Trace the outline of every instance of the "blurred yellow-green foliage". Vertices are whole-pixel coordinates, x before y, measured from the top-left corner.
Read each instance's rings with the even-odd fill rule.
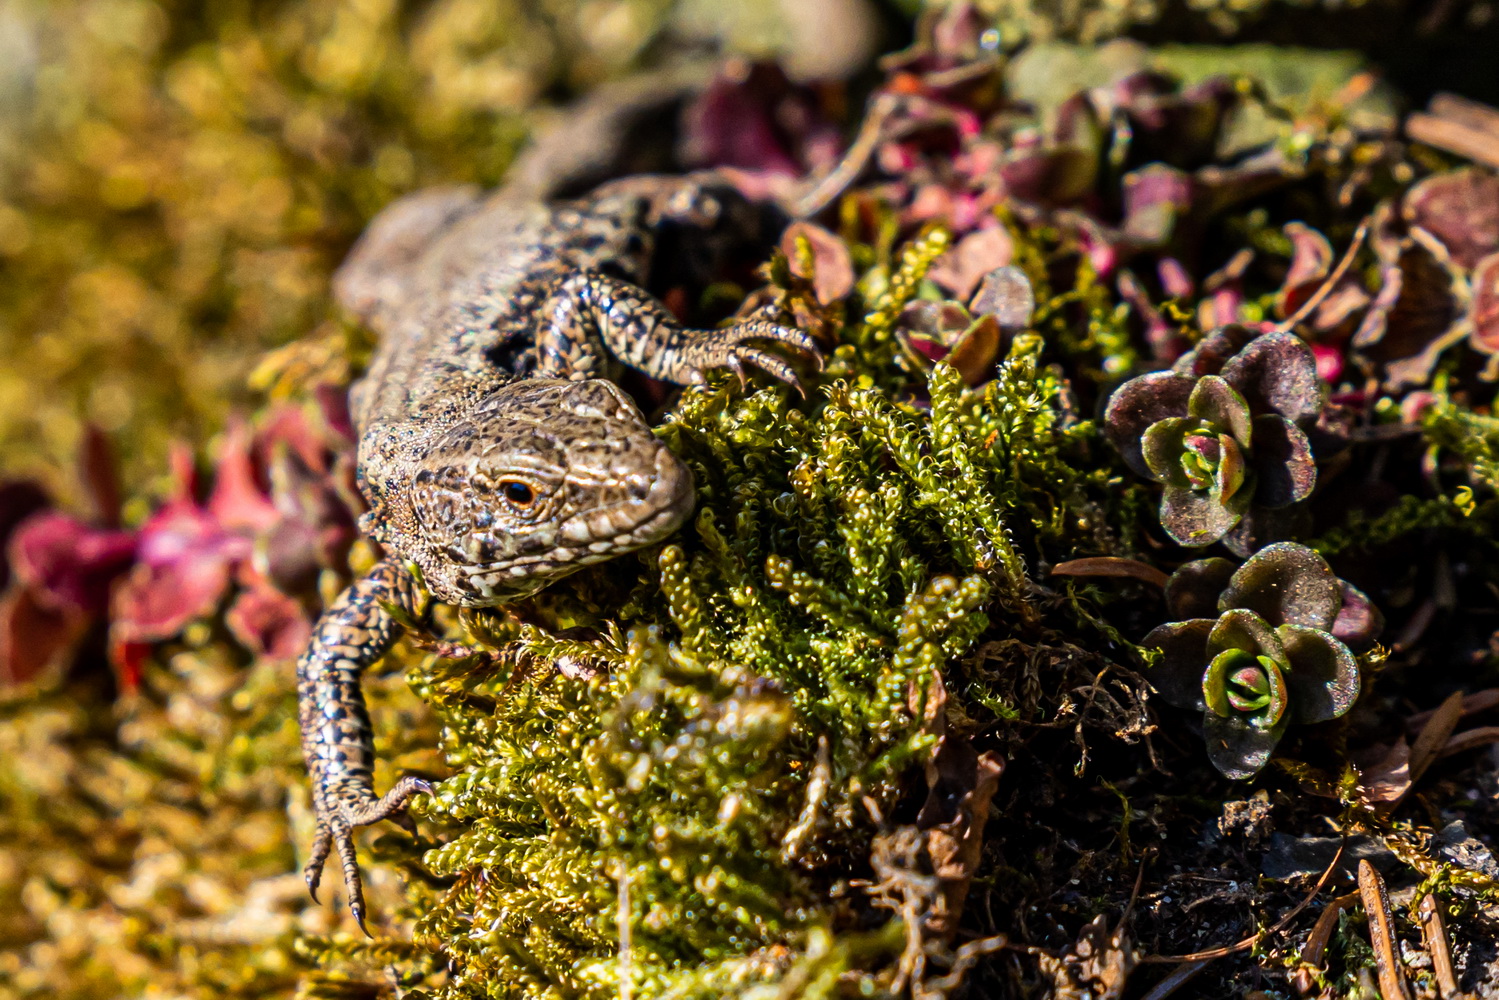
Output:
[[[769,51],[779,43],[765,3],[734,4],[716,21],[701,3],[660,0],[435,0],[302,0],[290,3],[235,0],[6,0],[0,7],[0,463],[7,473],[41,474],[65,492],[69,482],[55,471],[73,453],[84,414],[123,443],[131,483],[160,468],[167,440],[176,435],[200,440],[250,398],[246,374],[266,348],[306,335],[328,316],[327,277],[365,221],[396,194],[432,180],[495,182],[525,135],[528,109],[567,97],[637,65],[646,49],[728,32],[750,50]]]

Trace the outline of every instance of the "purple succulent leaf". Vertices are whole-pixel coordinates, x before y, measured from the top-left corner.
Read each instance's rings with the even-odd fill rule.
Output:
[[[1360,674],[1357,661],[1348,647],[1325,631],[1296,625],[1284,625],[1276,629],[1292,665],[1286,676],[1291,689],[1291,708],[1295,722],[1309,724],[1340,717],[1350,709],[1360,693]]]
[[[1213,330],[1191,351],[1178,360],[1173,367],[1174,371],[1194,376],[1219,374],[1227,361],[1236,355],[1259,334],[1237,324],[1230,324]]]
[[[795,138],[785,128],[787,106],[796,99],[795,89],[778,67],[758,63],[748,75],[721,74],[704,89],[683,113],[685,158],[695,164],[795,174],[800,170],[795,151]]]
[[[1223,538],[1224,545],[1238,558],[1248,558],[1265,546],[1306,536],[1310,532],[1312,522],[1308,503],[1302,503],[1280,508],[1272,508],[1253,503],[1236,527]]]
[[[1151,478],[1169,485],[1184,488],[1192,487],[1182,467],[1186,435],[1197,428],[1200,422],[1190,417],[1174,417],[1161,420],[1148,427],[1142,437],[1141,446],[1144,462]]]
[[[1105,140],[1107,123],[1101,119],[1099,110],[1087,91],[1079,91],[1064,99],[1057,108],[1052,134],[1055,142],[1063,145],[1080,148],[1096,148]]]
[[[1279,508],[1300,501],[1309,496],[1316,483],[1317,471],[1308,437],[1296,424],[1278,414],[1270,413],[1254,418],[1255,444],[1251,454],[1251,462],[1256,478],[1255,503],[1266,507]]]
[[[1143,476],[1151,476],[1143,456],[1141,439],[1149,426],[1163,419],[1185,416],[1188,402],[1195,380],[1177,372],[1156,372],[1134,378],[1123,384],[1113,393],[1106,408],[1104,420],[1106,434],[1132,470]]]
[[[939,301],[923,299],[908,304],[902,311],[898,320],[898,329],[924,336],[944,346],[951,347],[958,337],[973,321],[967,309],[957,302],[945,300]]]
[[[1246,609],[1232,609],[1220,615],[1208,637],[1207,652],[1211,658],[1226,650],[1237,649],[1255,656],[1265,656],[1272,660],[1284,670],[1289,666],[1284,649],[1272,626],[1257,614]]]
[[[1202,675],[1208,660],[1206,653],[1207,639],[1215,623],[1213,619],[1204,618],[1165,624],[1151,631],[1141,643],[1141,647],[1161,649],[1161,660],[1149,670],[1148,680],[1166,703],[1182,708],[1205,708],[1202,693]]]
[[[100,615],[108,608],[110,591],[118,578],[129,570],[139,554],[140,540],[136,532],[99,528],[56,510],[43,509],[19,523],[8,545],[8,561],[15,576],[48,610]]]
[[[1179,544],[1190,547],[1199,547],[1209,545],[1221,538],[1237,524],[1242,515],[1247,495],[1242,491],[1226,505],[1211,493],[1169,485],[1164,489],[1160,511],[1161,524],[1168,534]]]
[[[1013,331],[1028,329],[1035,311],[1035,293],[1030,281],[1023,270],[1012,265],[995,267],[984,276],[970,303],[970,310],[976,315],[993,315],[1002,329]]]
[[[1221,556],[1187,562],[1172,574],[1165,587],[1165,598],[1169,613],[1178,619],[1212,617],[1220,613],[1217,600],[1237,567],[1234,562]]]
[[[963,300],[973,296],[976,302],[975,290],[992,274],[1017,270],[1008,265],[1014,254],[1014,241],[1005,228],[994,225],[982,228],[963,236],[951,249],[938,258],[928,273],[928,279],[956,299]],[[1029,311],[1020,326],[1029,325]],[[972,306],[975,315],[985,311]],[[956,208],[953,214],[956,222]]]
[[[295,659],[306,645],[311,635],[311,623],[300,603],[263,580],[259,580],[239,593],[224,615],[224,620],[230,631],[239,641],[257,655],[279,660]]]
[[[1326,630],[1331,627],[1339,611],[1341,599],[1341,583],[1321,555],[1309,548],[1295,543],[1280,542],[1261,549],[1233,574],[1220,598],[1220,610],[1245,609],[1254,613],[1272,626],[1294,625]]]
[[[0,482],[0,591],[8,584],[11,572],[10,558],[4,556],[13,532],[31,516],[46,508],[50,502],[48,494],[37,484],[23,480]]]
[[[1284,732],[1286,724],[1284,716],[1278,725],[1268,729],[1260,729],[1236,714],[1225,718],[1207,711],[1204,716],[1204,731],[1209,759],[1220,772],[1230,779],[1245,780],[1254,777],[1266,764]]]
[[[1088,195],[1096,185],[1098,172],[1098,157],[1095,150],[1088,148],[1058,147],[1014,151],[1006,157],[998,170],[1006,191],[1019,201],[1054,206],[1073,204]]]
[[[1242,396],[1220,376],[1208,375],[1199,379],[1188,400],[1188,414],[1206,421],[1227,431],[1244,447],[1251,447],[1252,419],[1248,405]]]
[[[1311,348],[1297,336],[1287,333],[1271,333],[1256,338],[1222,368],[1222,376],[1241,393],[1254,414],[1277,413],[1297,423],[1309,422],[1316,418],[1322,403],[1322,385],[1317,374],[1315,358]]]
[[[1363,651],[1370,647],[1384,629],[1384,618],[1381,612],[1363,592],[1340,578],[1341,607],[1331,627],[1331,634],[1354,651]]]

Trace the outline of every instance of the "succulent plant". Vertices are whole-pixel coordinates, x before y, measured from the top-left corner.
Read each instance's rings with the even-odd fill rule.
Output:
[[[1168,600],[1174,607],[1197,606],[1217,587],[1217,617],[1198,617],[1162,625],[1145,637],[1142,646],[1161,650],[1161,661],[1149,673],[1153,687],[1173,706],[1202,709],[1209,756],[1215,767],[1229,778],[1247,779],[1262,769],[1289,725],[1315,723],[1343,716],[1357,699],[1360,688],[1359,663],[1349,645],[1359,648],[1371,643],[1383,621],[1361,593],[1337,577],[1320,554],[1296,543],[1277,543],[1263,549],[1224,578],[1231,565],[1226,559],[1199,560],[1181,567],[1168,583]]]
[[[1132,470],[1164,484],[1160,513],[1162,526],[1175,541],[1186,546],[1205,546],[1238,532],[1225,540],[1236,554],[1247,555],[1256,532],[1251,519],[1306,499],[1316,482],[1316,469],[1304,427],[1312,424],[1321,408],[1321,388],[1312,351],[1300,338],[1286,333],[1254,334],[1243,327],[1221,327],[1176,363],[1172,370],[1147,374],[1126,382],[1110,397],[1105,416],[1106,432]]]

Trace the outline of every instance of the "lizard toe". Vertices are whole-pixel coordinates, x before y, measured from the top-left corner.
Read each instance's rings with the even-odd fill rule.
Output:
[[[365,924],[365,903],[362,888],[362,878],[359,871],[355,847],[350,825],[341,820],[334,820],[329,824],[332,842],[339,856],[343,872],[349,909],[359,927],[367,936],[371,936]]]
[[[312,847],[303,874],[311,896],[315,903],[319,902],[318,891],[323,870],[332,847],[332,833],[328,826],[320,822],[318,825]]]

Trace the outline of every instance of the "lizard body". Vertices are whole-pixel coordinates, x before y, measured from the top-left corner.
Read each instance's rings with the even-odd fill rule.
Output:
[[[586,198],[549,205],[457,187],[420,192],[391,205],[373,222],[334,278],[335,296],[382,337],[369,371],[351,392],[359,486],[371,506],[360,526],[388,555],[327,608],[297,666],[303,752],[312,780],[317,832],[304,874],[314,897],[327,857],[338,850],[353,915],[364,926],[364,903],[351,830],[387,818],[410,828],[404,805],[428,785],[408,775],[379,797],[373,787],[374,749],[359,676],[392,646],[402,630],[388,608],[402,608],[418,619],[421,588],[438,601],[460,606],[494,606],[529,595],[578,568],[660,541],[684,523],[695,501],[691,472],[656,438],[632,401],[607,378],[622,364],[677,385],[701,381],[705,369],[753,364],[795,385],[795,374],[783,359],[748,345],[766,339],[816,351],[806,333],[755,319],[713,331],[684,330],[664,307],[641,290],[661,232],[673,226],[733,235],[750,207],[726,188],[692,176],[676,179],[637,177],[605,185]]]

